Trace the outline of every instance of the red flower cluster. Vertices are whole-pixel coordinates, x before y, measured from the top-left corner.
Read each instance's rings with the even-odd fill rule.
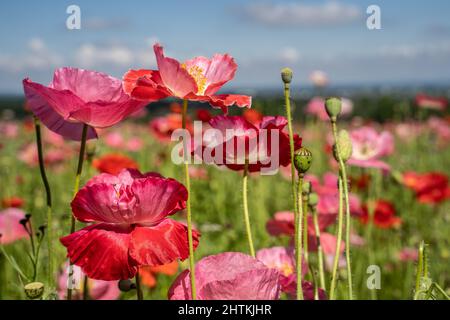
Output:
[[[378,200],[374,205],[373,221],[376,226],[383,229],[394,228],[400,226],[402,222],[401,218],[395,216],[396,212],[395,208],[391,202],[384,200]],[[362,207],[363,213],[360,219],[362,223],[367,224],[369,220],[369,212],[368,205],[364,204]]]
[[[435,204],[444,201],[450,197],[450,188],[448,184],[448,177],[444,174],[437,172],[433,172],[421,174],[414,172],[407,172],[403,174],[403,184],[409,188],[415,191],[418,201],[422,203]]]

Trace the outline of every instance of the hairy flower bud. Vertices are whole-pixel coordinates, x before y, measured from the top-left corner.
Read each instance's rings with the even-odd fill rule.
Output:
[[[309,169],[311,165],[312,159],[312,153],[306,148],[305,147],[301,147],[294,155],[294,163],[295,167],[299,173],[306,173]]]
[[[282,80],[285,84],[289,84],[292,80],[293,73],[291,69],[286,67],[281,70],[281,76]]]
[[[37,299],[41,298],[44,292],[44,284],[40,282],[33,282],[25,285],[24,288],[25,293],[29,299]]]
[[[302,193],[305,194],[309,194],[311,191],[311,183],[308,181],[304,181],[302,185]]]
[[[337,141],[336,142],[339,146],[339,151],[341,159],[345,162],[352,156],[352,152],[353,152],[351,139],[348,132],[345,130],[340,130],[337,137]],[[339,161],[339,158],[337,152],[336,144],[333,147],[333,154],[336,161]]]
[[[330,97],[326,99],[325,104],[325,108],[328,115],[332,121],[336,121],[337,118],[341,111],[342,105],[341,99],[337,97]]]

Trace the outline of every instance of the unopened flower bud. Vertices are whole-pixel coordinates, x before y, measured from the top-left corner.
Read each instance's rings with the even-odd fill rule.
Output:
[[[286,67],[281,70],[281,75],[282,81],[286,84],[287,84],[291,83],[293,75],[293,73],[291,69]]]
[[[305,194],[309,194],[311,191],[311,183],[308,181],[304,181],[302,185],[302,193]]]
[[[44,292],[44,284],[40,282],[33,282],[25,285],[24,288],[25,293],[29,299],[33,299],[32,300],[41,298]]]
[[[338,134],[336,143],[337,143],[339,147],[339,154],[343,162],[345,162],[349,159],[351,158],[353,149],[352,148],[352,144],[351,139],[348,132],[345,130],[340,130]],[[337,152],[336,144],[333,147],[333,154],[336,161],[339,161],[339,158]]]
[[[118,283],[119,290],[123,292],[127,292],[131,290],[136,288],[136,285],[129,279],[125,279],[127,280],[120,280]]]
[[[332,121],[336,121],[337,118],[341,111],[342,105],[341,99],[337,97],[330,97],[326,99],[325,104],[325,108],[328,115]]]
[[[312,192],[312,193],[309,194],[308,202],[309,206],[313,207],[317,205],[318,203],[319,198],[317,193]]]
[[[295,167],[299,173],[306,173],[309,169],[311,165],[312,159],[312,153],[306,148],[305,147],[301,147],[294,155],[294,163]]]

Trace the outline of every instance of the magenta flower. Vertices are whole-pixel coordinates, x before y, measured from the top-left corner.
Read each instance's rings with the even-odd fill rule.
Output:
[[[211,153],[215,164],[221,166],[223,165],[232,170],[239,171],[244,169],[246,158],[249,162],[248,169],[249,172],[259,172],[263,170],[277,170],[281,166],[286,166],[290,164],[289,135],[283,130],[287,124],[287,120],[281,116],[265,116],[260,123],[254,125],[241,116],[216,116],[209,121],[210,127],[217,130],[221,133],[212,137],[205,137],[202,139],[203,145],[193,151],[197,157],[204,154],[205,148],[215,146]],[[296,134],[294,136],[294,148],[298,150],[301,146],[302,139]],[[278,159],[278,166],[275,167],[271,160],[275,157],[275,152]],[[279,138],[275,141],[275,145],[272,145],[272,136],[275,137],[277,133]],[[222,154],[216,154],[215,150],[222,150]],[[211,163],[211,160],[203,159],[207,163]],[[242,146],[242,150],[238,150],[239,146]],[[267,135],[262,131],[266,131]],[[264,135],[266,138],[264,142]]]
[[[60,239],[62,243],[67,249],[69,258],[72,263],[81,267],[82,271],[92,279],[109,280],[129,279],[135,275],[140,265],[156,266],[166,264],[178,259],[185,260],[188,256],[187,230],[186,225],[166,217],[185,208],[185,204],[188,196],[187,191],[183,185],[172,179],[166,179],[155,173],[142,174],[134,169],[124,169],[117,176],[105,173],[92,178],[77,194],[71,204],[74,216],[81,222],[97,222]],[[198,245],[199,233],[193,231],[194,247]]]
[[[147,103],[130,98],[124,91],[120,80],[102,73],[75,68],[65,67],[56,70],[52,82],[47,86],[36,83],[27,78],[23,80],[24,90],[28,105],[32,112],[51,130],[67,138],[79,141],[81,137],[83,124],[89,125],[87,139],[97,138],[96,128],[102,128],[109,127],[119,122],[129,115],[144,107]],[[158,97],[149,97],[148,102],[156,101]]]
[[[394,140],[392,134],[386,131],[379,133],[374,129],[368,126],[351,131],[350,135],[352,140],[353,150],[352,157],[348,160],[348,164],[365,168],[378,168],[386,171],[390,170],[390,165],[379,159],[394,153]]]
[[[28,237],[26,230],[20,222],[21,220],[25,218],[25,213],[21,209],[15,208],[10,208],[0,211],[0,244],[7,244],[12,243],[18,240]]]
[[[225,114],[229,106],[236,105],[240,107],[251,107],[251,97],[243,95],[229,94],[216,94],[224,84],[233,79],[237,69],[237,65],[232,57],[227,54],[216,54],[210,59],[200,56],[186,61],[182,63],[175,59],[164,56],[163,47],[159,44],[154,44],[154,50],[159,70],[131,70],[126,73],[123,78],[125,91],[136,99],[146,100],[153,99],[156,95],[160,98],[173,97],[195,101],[201,101],[210,103],[214,108],[221,108]]]
[[[269,268],[260,261],[242,253],[232,252],[228,252],[206,257],[197,262],[195,269],[197,292],[197,299],[202,300],[275,300],[279,299],[280,294],[279,271]],[[177,278],[169,289],[168,296],[170,300],[187,300],[191,299],[191,294],[189,270],[184,270]]]

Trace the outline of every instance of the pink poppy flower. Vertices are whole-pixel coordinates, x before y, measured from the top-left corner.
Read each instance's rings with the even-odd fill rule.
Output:
[[[128,151],[132,152],[136,152],[140,151],[143,147],[144,143],[139,137],[132,137],[127,141],[125,146]]]
[[[216,146],[211,152],[212,160],[216,165],[225,166],[232,170],[239,171],[244,169],[245,163],[245,158],[249,159],[248,172],[259,172],[266,169],[278,169],[281,166],[287,166],[290,162],[289,136],[283,130],[287,124],[287,120],[283,117],[279,116],[274,117],[270,116],[263,117],[262,121],[256,125],[250,123],[241,116],[216,116],[210,120],[209,124],[214,129],[218,130],[221,134],[202,139],[203,145],[198,148],[193,150],[194,156],[202,156],[206,147]],[[296,133],[294,136],[295,150],[300,149],[302,140]],[[278,166],[274,168],[271,159],[276,151],[278,154]],[[278,134],[278,144],[272,147],[272,135]],[[216,155],[214,151],[222,149],[222,155]],[[238,146],[242,146],[242,152],[238,152]],[[264,135],[266,138],[265,143],[261,140]],[[234,142],[234,147],[231,151],[230,145]],[[262,130],[266,131],[267,135],[263,134]],[[209,160],[203,159],[207,164]],[[219,161],[215,160],[219,156]]]
[[[185,203],[188,196],[187,191],[183,185],[172,179],[166,179],[155,173],[142,174],[138,171],[133,169],[124,169],[117,176],[105,173],[92,178],[77,194],[71,204],[74,216],[81,222],[95,222],[95,223],[60,239],[62,243],[67,248],[68,256],[72,263],[81,267],[82,271],[91,278],[101,280],[110,280],[129,279],[135,275],[139,266],[144,265],[154,266],[161,265],[180,259],[185,260],[188,256],[187,229],[185,225],[166,217],[185,208]],[[193,231],[194,246],[197,247],[199,234]]]
[[[448,102],[447,98],[443,97],[435,97],[431,96],[421,93],[420,93],[416,95],[416,102],[417,106],[421,108],[428,109],[443,111],[447,108]]]
[[[21,209],[15,208],[7,208],[7,209],[0,211],[0,243],[4,245],[11,243],[29,236],[22,224],[20,224],[20,221],[25,218],[25,213]]]
[[[212,59],[200,56],[182,63],[172,58],[164,57],[163,47],[159,44],[154,44],[154,50],[159,70],[131,70],[126,73],[123,78],[123,84],[125,91],[134,98],[146,101],[153,99],[156,94],[159,98],[174,97],[196,101],[200,101],[207,102],[215,108],[221,108],[226,114],[229,106],[236,105],[239,107],[251,107],[251,97],[242,95],[228,94],[216,94],[219,89],[226,83],[234,78],[234,75],[237,69],[237,65],[232,57],[227,54],[215,54]]]
[[[295,263],[294,248],[276,247],[260,249],[257,253],[256,258],[264,263],[268,267],[277,270],[279,273],[281,289],[285,292],[292,296],[296,296],[296,283],[297,283],[295,271]],[[311,283],[302,280],[303,293],[306,300],[314,300],[314,289]],[[303,259],[302,273],[303,277],[308,271],[308,266],[305,260]],[[326,298],[325,294],[321,289],[320,296],[324,299]]]
[[[24,92],[30,109],[49,129],[71,140],[80,140],[83,124],[89,125],[87,139],[97,138],[96,128],[102,128],[109,127],[119,122],[129,115],[144,107],[147,103],[130,98],[123,90],[121,81],[103,73],[67,67],[56,70],[52,81],[48,87],[34,82],[27,78],[23,80]],[[147,102],[156,101],[158,97],[148,96]]]
[[[418,251],[416,248],[412,248],[407,247],[403,248],[397,253],[397,256],[398,260],[403,262],[410,261],[417,261],[418,257]]]
[[[315,70],[309,75],[309,79],[315,87],[325,87],[327,84],[328,86],[329,80],[328,75],[323,71],[319,70]]]
[[[280,294],[279,271],[269,268],[260,261],[246,254],[234,252],[226,252],[219,254],[206,257],[197,262],[195,268],[197,292],[197,299],[202,300],[275,300],[279,299]],[[170,300],[187,300],[191,299],[191,295],[189,270],[184,270],[177,278],[169,289],[168,296]]]
[[[352,157],[348,160],[348,164],[365,168],[378,168],[386,171],[390,170],[390,166],[381,160],[382,157],[390,155],[394,152],[394,140],[392,134],[386,131],[379,133],[374,129],[370,127],[361,127],[361,128],[351,131],[350,135],[352,140],[353,150]]]
[[[106,145],[113,148],[121,148],[124,144],[124,139],[121,133],[117,132],[112,132],[108,134],[107,134],[104,139]]]
[[[88,279],[88,284],[89,298],[93,300],[117,300],[120,296],[120,292],[117,281],[107,281],[91,279]],[[66,299],[67,290],[68,272],[67,264],[63,271],[60,274],[58,278],[58,296],[60,300]],[[81,300],[83,297],[83,289],[85,288],[80,288],[80,290],[74,290],[72,298],[74,300]],[[80,280],[84,279],[84,274],[81,270],[77,273],[76,268],[74,271],[76,275]]]
[[[0,133],[2,137],[11,138],[16,138],[18,135],[19,131],[19,127],[16,123],[12,122],[4,121],[6,122],[1,121],[3,122],[0,122]]]

